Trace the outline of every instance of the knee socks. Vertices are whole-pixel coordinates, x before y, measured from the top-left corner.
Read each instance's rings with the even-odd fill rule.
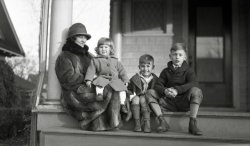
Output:
[[[190,106],[190,117],[195,118],[197,117],[198,112],[199,108],[199,104],[193,103],[191,103]]]

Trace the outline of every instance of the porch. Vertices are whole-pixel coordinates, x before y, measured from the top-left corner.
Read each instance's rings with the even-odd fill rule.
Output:
[[[190,7],[198,9],[201,7],[214,7],[221,16],[216,17],[221,27],[223,31],[214,32],[216,39],[223,45],[217,45],[217,51],[223,51],[222,56],[212,56],[212,60],[219,59],[220,64],[217,62],[207,65],[211,68],[218,68],[218,76],[212,79],[206,76],[201,76],[203,91],[207,91],[205,99],[198,116],[199,120],[199,126],[205,134],[200,137],[192,136],[187,133],[188,123],[188,113],[164,113],[165,119],[170,123],[171,129],[169,132],[159,134],[154,131],[150,134],[132,132],[133,126],[133,121],[125,123],[121,131],[113,132],[92,132],[79,130],[77,122],[64,112],[60,104],[60,88],[54,72],[54,62],[59,52],[60,46],[57,42],[62,42],[61,33],[71,25],[72,18],[68,14],[72,12],[72,0],[66,0],[63,2],[59,0],[49,1],[51,0],[45,0],[43,13],[44,19],[42,27],[42,31],[41,52],[41,70],[39,88],[32,112],[32,138],[31,145],[49,146],[50,145],[100,145],[101,141],[105,145],[113,146],[120,145],[167,145],[183,145],[184,141],[187,145],[250,145],[250,127],[248,126],[250,122],[249,104],[250,104],[248,67],[250,62],[246,59],[249,55],[249,31],[250,19],[246,16],[250,15],[248,8],[250,4],[247,0],[238,1],[236,0],[228,1],[220,0],[221,3],[215,3],[201,4],[194,0],[187,1],[183,0],[149,1],[151,0],[111,0],[110,21],[110,36],[114,39],[117,50],[117,55],[124,65],[128,72],[130,77],[135,73],[139,56],[145,53],[151,53],[155,58],[155,72],[158,76],[160,72],[166,66],[167,58],[171,44],[178,41],[186,42],[189,47],[189,64],[197,71],[203,71],[208,68],[199,63],[204,56],[197,56],[198,46],[196,42],[199,37],[198,33],[202,33],[202,35],[210,36],[209,31],[203,32],[197,32],[198,27],[193,27],[193,23],[198,23],[199,19],[193,19],[191,13],[197,13],[190,10]],[[140,7],[142,3],[158,16],[162,16],[153,19],[158,23],[150,23],[143,26],[135,21],[135,17],[144,12],[145,9]],[[49,58],[48,79],[45,80],[46,68],[47,54],[50,54]],[[67,17],[62,18],[65,21],[59,25],[58,20],[67,14]],[[210,23],[201,26],[203,31],[211,24]],[[152,126],[154,129],[156,125],[154,118],[152,118]],[[52,15],[50,20],[48,10],[52,10]],[[47,86],[47,90],[43,92],[44,82]],[[64,14],[60,14],[60,9],[65,9]],[[201,9],[201,16],[207,12]],[[231,13],[226,13],[229,7]],[[142,17],[143,22],[149,22]],[[48,28],[48,22],[52,24]],[[48,29],[52,30],[48,35]],[[43,94],[46,94],[46,98],[43,98]],[[131,61],[136,62],[131,65]],[[209,71],[206,75],[211,75]],[[152,4],[156,7],[151,8]],[[48,48],[48,42],[51,42]],[[215,73],[216,69],[211,72]],[[223,18],[221,22],[219,18]]]

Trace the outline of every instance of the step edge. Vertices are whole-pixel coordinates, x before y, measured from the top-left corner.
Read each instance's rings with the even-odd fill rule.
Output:
[[[250,119],[250,113],[246,112],[242,112],[236,111],[232,112],[224,111],[199,111],[198,116],[198,117],[202,117],[219,118],[235,118]],[[62,106],[58,105],[39,105],[37,108],[33,109],[32,110],[33,113],[66,113],[63,108]],[[187,117],[189,116],[189,112],[163,112],[164,116],[175,117]]]
[[[226,137],[215,137],[203,135],[204,136],[194,136],[189,134],[185,135],[187,133],[183,133],[183,135],[178,135],[178,134],[175,135],[171,133],[169,134],[164,134],[167,133],[167,132],[159,134],[160,133],[140,133],[124,130],[121,131],[123,132],[115,131],[116,132],[110,131],[100,131],[98,132],[90,131],[76,130],[64,131],[56,129],[51,128],[49,129],[42,129],[41,132],[45,134],[64,134],[62,135],[71,134],[90,135],[103,136],[107,136],[126,137],[133,137],[151,138],[155,138],[160,139],[164,138],[171,139],[182,139],[187,140],[206,141],[214,141],[221,142],[240,143],[250,143],[250,139],[244,138]],[[123,133],[125,131],[128,133]]]

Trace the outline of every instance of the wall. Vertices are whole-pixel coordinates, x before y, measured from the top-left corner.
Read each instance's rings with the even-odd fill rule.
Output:
[[[144,54],[150,54],[154,57],[155,61],[155,66],[156,66],[154,71],[158,76],[162,69],[166,67],[167,63],[169,60],[169,51],[172,44],[172,37],[170,36],[165,35],[161,36],[145,35],[124,35],[123,39],[122,62],[128,73],[129,77],[130,77],[140,70],[138,70],[138,67],[139,57]]]

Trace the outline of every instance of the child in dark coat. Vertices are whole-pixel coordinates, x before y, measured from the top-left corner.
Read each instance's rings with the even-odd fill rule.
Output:
[[[151,96],[159,99],[159,103],[163,110],[167,111],[180,112],[185,112],[190,110],[189,133],[196,135],[202,135],[202,133],[197,126],[197,121],[196,119],[199,107],[202,101],[203,97],[202,91],[197,87],[198,83],[197,83],[195,74],[188,65],[186,61],[186,49],[184,43],[177,43],[173,45],[170,51],[170,57],[171,61],[168,63],[168,67],[164,69],[161,73],[158,81],[154,88],[158,92],[151,92]]]
[[[113,41],[109,38],[104,38],[104,37],[99,39],[98,43],[96,48],[97,56],[92,59],[86,73],[85,79],[87,86],[91,87],[91,84],[95,85],[96,89],[97,96],[99,100],[103,100],[103,91],[105,86],[109,85],[114,91],[119,93],[121,108],[122,112],[127,113],[128,113],[128,109],[125,105],[126,97],[127,86],[129,81],[129,79],[125,70],[123,66],[114,55],[114,46]]]
[[[160,120],[160,124],[158,128],[161,131],[165,131],[168,129],[168,125],[165,124],[167,124],[162,116],[161,110],[160,107],[157,102],[155,103],[150,103],[148,107],[147,93],[148,91],[153,89],[157,81],[158,77],[153,73],[152,72],[154,68],[154,59],[151,55],[145,54],[146,55],[142,55],[139,59],[139,73],[136,73],[130,80],[128,87],[128,94],[130,95],[131,105],[131,109],[135,123],[134,132],[138,132],[142,131],[141,126],[140,113],[142,113],[143,120],[144,124],[143,130],[146,134],[147,133],[151,132],[150,123],[150,114],[149,109],[153,104],[154,108],[153,111],[159,119]]]

